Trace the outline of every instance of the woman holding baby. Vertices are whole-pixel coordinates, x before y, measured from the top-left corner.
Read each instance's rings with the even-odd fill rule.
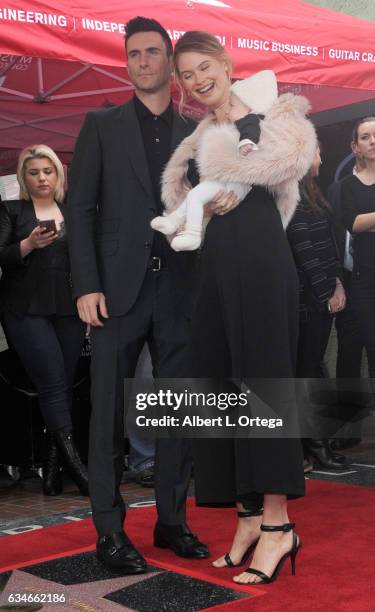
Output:
[[[250,147],[239,150],[240,127],[228,123],[228,119],[237,120],[233,108],[236,98],[230,97],[232,64],[216,37],[204,32],[187,32],[176,44],[174,58],[176,78],[184,97],[190,97],[205,106],[210,115],[200,123],[195,133],[183,142],[171,158],[164,176],[163,195],[169,212],[177,209],[186,196],[186,163],[188,157],[196,157],[201,176],[208,180],[245,185],[247,194],[237,207],[222,215],[214,215],[207,225],[202,252],[198,293],[192,323],[192,360],[194,376],[202,378],[236,379],[264,391],[263,399],[277,411],[277,400],[267,393],[266,379],[292,379],[295,375],[298,322],[298,279],[284,229],[293,213],[298,200],[298,182],[310,167],[316,146],[315,132],[305,117],[307,102],[290,94],[278,98],[260,121],[259,145],[251,139]],[[238,583],[260,584],[275,580],[285,560],[291,558],[292,570],[301,543],[288,516],[287,499],[304,495],[301,442],[296,438],[255,438],[195,440],[195,475],[197,503],[202,505],[237,506],[238,523],[231,550],[213,563],[216,568],[244,565],[254,551],[251,566],[233,578]],[[238,84],[234,90],[243,106],[245,99]],[[228,133],[222,133],[223,123]]]

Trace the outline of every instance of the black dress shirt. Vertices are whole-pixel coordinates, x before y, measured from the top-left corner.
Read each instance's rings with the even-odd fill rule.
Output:
[[[32,297],[28,310],[28,314],[46,316],[56,314],[62,316],[77,314],[72,297],[72,291],[70,273],[70,267],[65,226],[64,223],[58,233],[58,237],[51,245],[39,250],[39,272],[36,285],[36,289]]]
[[[0,265],[2,269],[2,276],[0,282],[0,306],[1,312],[10,312],[23,315],[29,314],[43,316],[53,315],[68,316],[77,314],[72,294],[69,258],[65,232],[60,230],[58,239],[50,245],[42,249],[35,249],[23,259],[21,255],[20,243],[23,239],[27,238],[38,223],[32,202],[24,200],[3,201],[0,205]],[[66,210],[60,206],[63,215]]]
[[[171,102],[163,113],[159,115],[154,115],[135,95],[134,104],[136,113],[140,127],[153,190],[157,213],[160,216],[163,211],[163,205],[161,199],[161,175],[169,159],[171,151],[171,142],[173,123],[173,107]],[[165,261],[166,238],[159,232],[155,232],[151,252],[152,257],[161,257]]]

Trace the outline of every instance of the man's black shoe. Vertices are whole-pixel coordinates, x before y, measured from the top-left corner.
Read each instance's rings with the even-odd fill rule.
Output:
[[[209,555],[209,551],[207,546],[198,540],[198,539],[185,524],[179,525],[162,525],[157,523],[154,530],[154,546],[161,548],[169,548],[177,555],[181,557],[200,559],[207,558]]]
[[[144,488],[153,488],[154,486],[154,469],[155,468],[151,467],[146,469],[140,471],[140,472],[136,473],[135,480],[138,484]]]
[[[332,452],[327,440],[309,440],[307,445],[304,446],[305,455],[313,464],[314,468],[329,469],[335,470],[346,469],[348,466],[348,460],[343,456]]]
[[[109,569],[121,570],[125,574],[137,574],[147,572],[147,564],[143,557],[140,555],[124,532],[118,532],[109,535],[101,536],[98,541],[96,547],[98,559]]]
[[[361,438],[357,438],[353,437],[351,438],[336,438],[332,440],[330,445],[331,445],[332,450],[343,450],[355,447],[361,443]]]
[[[132,470],[128,470],[124,471],[122,479],[123,483],[135,482],[141,486],[145,488],[154,488],[154,468],[153,466],[137,472]]]

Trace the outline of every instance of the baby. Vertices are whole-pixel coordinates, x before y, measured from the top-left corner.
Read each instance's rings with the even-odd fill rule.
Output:
[[[250,152],[257,149],[261,131],[260,122],[277,98],[277,82],[274,74],[270,69],[258,73],[246,79],[237,81],[231,86],[230,103],[228,118],[236,127],[239,132],[238,154],[242,157],[247,156]],[[171,241],[171,247],[176,251],[184,251],[195,250],[200,247],[202,239],[202,226],[204,211],[204,205],[211,201],[219,191],[233,191],[242,201],[251,189],[251,184],[232,182],[223,182],[211,180],[204,180],[190,190],[184,201],[172,213],[154,218],[151,223],[152,228],[161,232],[166,235],[173,235],[180,227],[182,228]],[[220,148],[215,151],[218,166],[220,169]],[[204,137],[204,131],[200,138]]]

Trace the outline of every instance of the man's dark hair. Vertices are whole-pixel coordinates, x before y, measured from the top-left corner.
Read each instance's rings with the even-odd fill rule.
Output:
[[[167,56],[170,57],[173,53],[173,48],[172,43],[167,31],[163,27],[159,22],[153,19],[140,16],[138,16],[128,21],[125,27],[125,48],[127,48],[127,43],[131,36],[137,33],[146,32],[158,32],[161,36],[165,43]]]

